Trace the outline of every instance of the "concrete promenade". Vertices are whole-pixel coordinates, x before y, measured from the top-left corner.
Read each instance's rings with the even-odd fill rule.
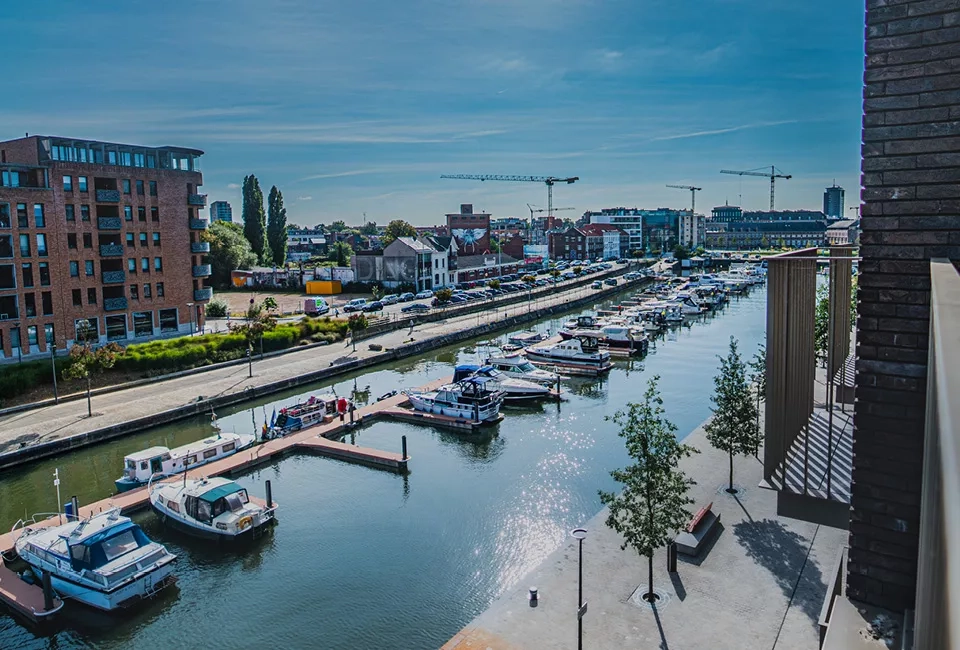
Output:
[[[815,650],[818,646],[818,619],[832,566],[848,532],[776,516],[776,493],[757,487],[763,473],[760,461],[750,458],[735,459],[735,482],[745,489],[738,499],[726,494],[727,456],[710,448],[700,427],[684,441],[703,451],[683,463],[684,470],[698,482],[692,489],[693,511],[710,502],[721,517],[721,529],[711,548],[692,561],[681,554],[676,575],[666,572],[666,550],[656,553],[654,560],[654,589],[663,596],[656,608],[640,600],[647,583],[647,561],[630,548],[621,551],[622,538],[605,525],[605,509],[585,524],[589,532],[583,544],[584,599],[589,604],[584,620],[584,648],[688,650]],[[577,598],[578,558],[576,541],[571,538],[445,645],[444,650],[564,649],[577,647]],[[539,605],[532,609],[527,601],[528,588],[539,588]]]

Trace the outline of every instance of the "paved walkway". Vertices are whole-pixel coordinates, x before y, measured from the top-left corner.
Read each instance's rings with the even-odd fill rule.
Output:
[[[605,525],[605,510],[584,525],[589,531],[584,544],[584,598],[589,604],[584,620],[584,648],[659,648],[665,650],[727,649],[734,650],[812,650],[818,647],[817,621],[827,586],[827,574],[848,534],[844,531],[777,517],[775,492],[756,487],[763,473],[760,461],[737,458],[735,480],[746,488],[739,499],[726,494],[727,457],[709,447],[700,428],[685,441],[701,449],[702,453],[684,462],[685,471],[699,483],[691,491],[697,507],[713,501],[713,510],[721,514],[722,529],[703,560],[686,561],[681,554],[676,575],[666,573],[666,551],[657,552],[654,559],[654,587],[664,598],[654,609],[639,598],[646,591],[647,561],[631,550],[621,550],[622,538]],[[501,650],[519,648],[575,648],[577,644],[577,547],[572,538],[445,645],[444,650]],[[530,608],[526,593],[533,585],[540,589],[538,607]]]
[[[88,418],[85,400],[70,401],[0,417],[0,453],[21,447],[77,435],[184,406],[199,399],[244,392],[250,386],[258,386],[324,368],[345,357],[351,359],[372,357],[382,353],[369,351],[369,343],[377,343],[388,351],[409,342],[420,342],[482,324],[496,322],[528,310],[561,304],[594,291],[585,286],[542,297],[528,304],[524,302],[479,313],[416,326],[412,334],[405,328],[358,341],[355,352],[349,343],[339,343],[253,361],[253,378],[248,377],[248,364],[241,364],[150,383],[92,397],[94,417]]]

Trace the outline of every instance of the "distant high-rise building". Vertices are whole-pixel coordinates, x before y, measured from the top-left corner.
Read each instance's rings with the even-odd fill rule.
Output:
[[[823,197],[823,211],[830,219],[840,219],[844,218],[844,198],[845,192],[843,188],[834,183],[833,186],[826,188]]]
[[[232,208],[229,202],[225,201],[215,201],[210,206],[210,218],[211,222],[219,221],[232,222]]]

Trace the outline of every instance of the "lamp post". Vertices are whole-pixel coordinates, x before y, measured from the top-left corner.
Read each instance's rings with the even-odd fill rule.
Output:
[[[252,379],[252,344],[248,342],[247,354],[248,362],[248,377]]]
[[[583,557],[582,548],[582,543],[588,531],[583,528],[577,528],[571,531],[571,536],[578,540],[579,546],[579,555],[578,566],[579,570],[578,585],[578,608],[577,612],[578,622],[578,650],[582,650],[582,633],[583,629],[582,620],[587,611],[587,603],[583,601],[582,579],[582,561]]]
[[[19,321],[12,323],[12,328],[16,329],[17,335],[16,340],[17,346],[18,360],[18,364],[22,362],[22,353],[21,349],[22,345],[22,338],[20,329],[20,325]],[[10,343],[13,343],[12,339]]]
[[[52,336],[48,339],[48,343],[51,353],[51,363],[55,404],[59,404],[56,367],[55,362],[56,344]]]
[[[190,315],[190,319],[191,329],[190,335],[193,336],[194,332],[194,319],[193,310],[194,302],[188,302],[187,304]]]

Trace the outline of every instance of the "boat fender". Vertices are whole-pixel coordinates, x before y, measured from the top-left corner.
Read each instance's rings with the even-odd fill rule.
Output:
[[[238,520],[238,525],[237,523],[238,530],[244,530],[251,525],[252,521],[252,516],[245,516]]]

